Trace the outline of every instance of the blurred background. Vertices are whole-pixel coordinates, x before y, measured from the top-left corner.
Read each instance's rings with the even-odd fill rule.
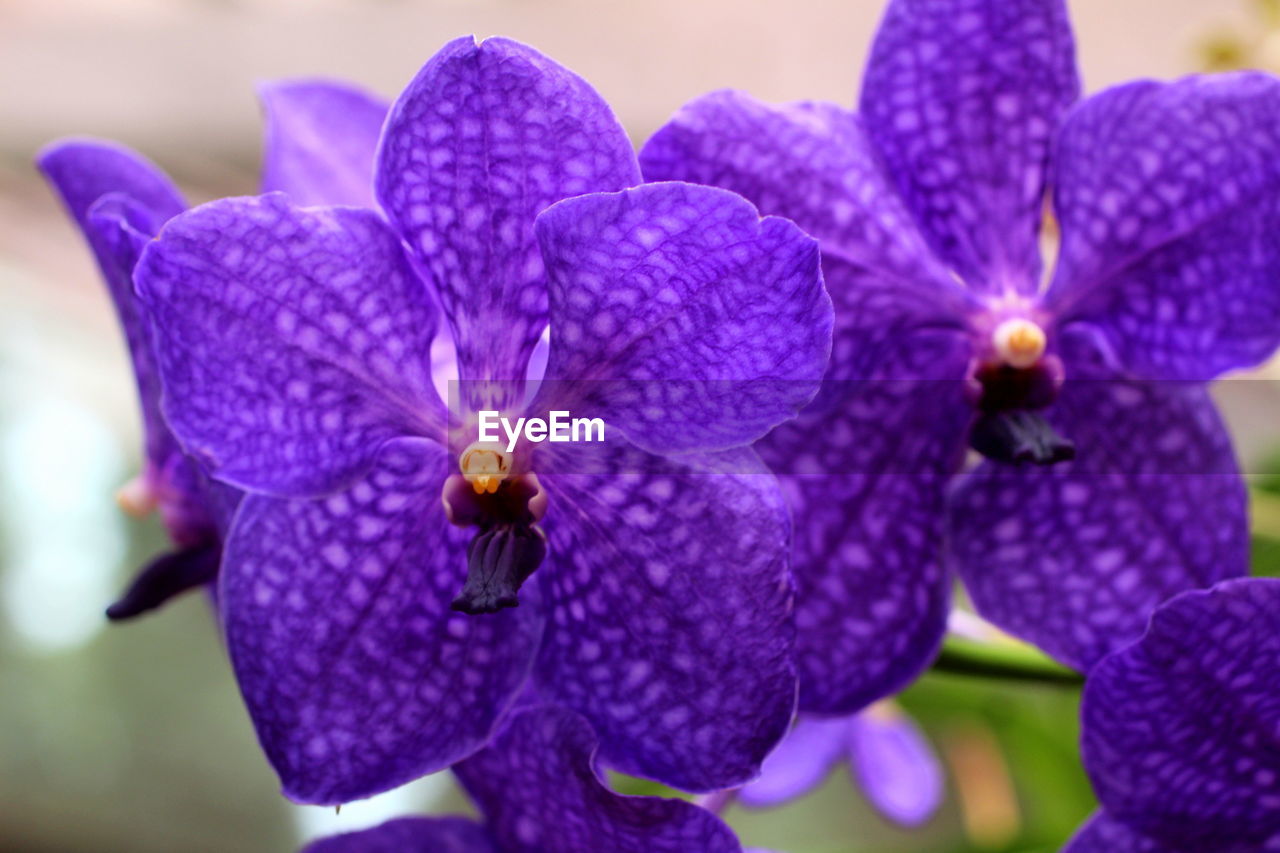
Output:
[[[113,137],[145,153],[174,175],[193,201],[254,191],[260,146],[254,81],[294,75],[345,77],[391,97],[441,44],[462,33],[504,34],[532,44],[585,76],[612,103],[638,145],[682,103],[712,88],[735,86],[766,100],[816,98],[851,103],[882,0],[183,0],[0,0],[0,751],[0,851],[289,851],[316,834],[360,828],[395,814],[468,810],[446,774],[335,812],[288,805],[256,745],[204,600],[192,595],[130,625],[108,627],[101,614],[134,567],[165,544],[158,521],[136,522],[118,513],[111,494],[138,469],[139,438],[131,376],[110,306],[85,247],[30,166],[36,148],[61,135]],[[747,844],[801,853],[832,851],[1054,851],[1094,805],[1075,753],[1077,690],[1062,687],[995,684],[935,673],[900,700],[924,726],[942,761],[949,787],[939,814],[917,831],[897,829],[870,810],[845,771],[836,771],[813,797],[776,810],[725,812]],[[1170,77],[1209,67],[1280,66],[1276,3],[1234,0],[1077,0],[1071,4],[1088,91],[1137,76]],[[1257,570],[1272,573],[1280,561],[1280,498],[1267,496],[1280,404],[1274,366],[1218,389],[1256,489]]]

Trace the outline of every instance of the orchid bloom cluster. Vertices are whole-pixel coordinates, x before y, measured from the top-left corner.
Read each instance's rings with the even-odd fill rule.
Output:
[[[846,757],[873,805],[903,826],[927,820],[943,796],[942,771],[919,730],[883,699],[910,684],[938,655],[958,576],[980,615],[1086,675],[1083,757],[1104,809],[1069,844],[1070,851],[1254,849],[1280,836],[1279,582],[1246,579],[1246,496],[1229,439],[1205,386],[1221,373],[1258,364],[1280,344],[1280,80],[1256,72],[1126,84],[1080,100],[1072,34],[1062,0],[891,0],[871,53],[857,112],[814,101],[773,107],[731,90],[687,104],[636,153],[610,108],[584,80],[527,46],[502,38],[446,44],[391,104],[344,84],[304,80],[266,86],[263,194],[188,206],[162,172],[126,149],[84,139],[50,146],[39,163],[88,240],[113,296],[135,366],[146,439],[144,472],[121,496],[132,509],[159,508],[177,549],[147,565],[109,615],[129,618],[184,590],[208,586],[250,717],[290,799],[339,805],[451,767],[482,818],[409,818],[315,843],[311,851],[733,851],[741,844],[711,811],[680,800],[616,795],[603,781],[605,768],[760,808],[803,794]],[[601,422],[599,442],[488,441],[476,430],[492,416],[546,420],[571,411]],[[1051,273],[1041,254],[1058,233]]]

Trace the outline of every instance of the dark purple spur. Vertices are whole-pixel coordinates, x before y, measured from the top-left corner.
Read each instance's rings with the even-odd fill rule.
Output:
[[[1142,639],[1103,658],[1088,675],[1082,708],[1082,748],[1086,767],[1103,808],[1066,847],[1068,853],[1202,853],[1255,853],[1280,847],[1280,579],[1249,578],[1224,582],[1209,590],[1184,593],[1157,609]]]
[[[144,312],[135,295],[132,272],[143,247],[167,221],[187,206],[170,180],[159,169],[135,153],[114,144],[92,140],[64,140],[41,151],[37,163],[88,241],[112,298],[132,360],[141,411],[144,437],[143,471],[119,491],[118,500],[124,510],[140,517],[157,510],[176,548],[152,559],[135,577],[121,598],[107,609],[108,617],[115,620],[133,617],[159,606],[178,593],[210,583],[216,576],[226,528],[240,496],[236,489],[208,480],[180,448],[160,413],[160,385]]]
[[[858,113],[825,102],[770,106],[733,91],[716,92],[687,105],[645,145],[641,157],[646,179],[696,181],[737,190],[766,212],[790,217],[821,241],[825,276],[837,308],[837,333],[827,385],[809,410],[756,446],[767,463],[782,475],[797,522],[794,551],[802,709],[850,712],[910,681],[934,655],[944,629],[954,568],[983,616],[1081,670],[1140,633],[1152,608],[1172,594],[1242,573],[1246,566],[1245,496],[1229,440],[1203,384],[1226,371],[1255,364],[1275,349],[1280,333],[1280,80],[1254,72],[1130,83],[1080,101],[1072,35],[1063,0],[892,0],[871,51]],[[1061,238],[1052,274],[1043,274],[1040,250],[1048,189]],[[968,447],[987,459],[953,485]]]
[[[732,831],[712,813],[684,801],[645,796],[622,796],[605,786],[595,761],[596,737],[584,719],[561,708],[545,706],[516,712],[488,746],[452,769],[480,811],[482,822],[460,817],[397,819],[371,829],[323,839],[307,847],[305,853],[620,853],[740,853],[741,848]]]
[[[212,202],[171,221],[139,261],[137,284],[154,322],[166,417],[184,446],[212,475],[250,493],[238,513],[223,561],[220,601],[231,659],[265,750],[295,800],[332,804],[381,791],[464,758],[483,746],[524,684],[582,714],[597,729],[604,764],[693,791],[744,783],[788,726],[795,700],[787,512],[777,485],[747,445],[802,408],[817,390],[828,353],[832,320],[814,240],[725,190],[677,183],[642,185],[630,143],[607,106],[584,81],[522,44],[465,38],[443,47],[390,107],[372,169],[376,209],[343,181],[353,206],[303,207],[337,145],[314,144],[327,133],[366,139],[379,110],[343,111],[320,88],[269,92],[268,177],[285,192]],[[609,425],[605,442],[503,445],[477,441],[478,413],[492,409],[512,418],[578,410]],[[430,352],[442,313],[452,340],[458,377],[447,406],[437,391]],[[534,349],[546,346],[546,365],[532,401],[523,386]],[[363,126],[316,118],[331,108]]]

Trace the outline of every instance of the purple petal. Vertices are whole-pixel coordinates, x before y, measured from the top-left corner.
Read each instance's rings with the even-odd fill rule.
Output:
[[[469,819],[460,817],[437,818],[399,818],[369,829],[323,838],[307,846],[302,853],[500,853],[484,827]]]
[[[1068,379],[1050,415],[1051,423],[1077,444],[1075,461],[1048,467],[1018,468],[985,462],[960,484],[953,495],[950,535],[951,555],[980,613],[1009,632],[1030,641],[1066,664],[1085,671],[1106,653],[1138,637],[1155,606],[1176,593],[1244,573],[1248,569],[1245,493],[1226,431],[1206,390],[1199,383],[1141,382],[1118,377],[1080,358],[1066,362]]]
[[[532,228],[535,216],[554,201],[584,193],[619,190],[642,181],[629,140],[607,105],[584,80],[530,48],[501,37],[477,43],[469,36],[450,42],[428,62],[392,107],[381,145],[376,178],[377,196],[406,241],[433,276],[455,336],[462,379],[523,379],[529,354],[546,323],[546,283]]]
[[[968,295],[935,259],[884,169],[857,116],[833,104],[806,102],[774,106],[762,103],[741,92],[728,90],[711,93],[686,105],[643,146],[640,159],[647,181],[679,180],[722,187],[743,195],[764,213],[790,218],[821,242],[825,252],[893,280],[904,300],[911,293],[931,311],[964,306]]]
[[[794,519],[792,565],[797,585],[797,662],[801,677],[801,709],[828,714],[850,714],[911,682],[933,657],[945,628],[950,584],[941,564],[943,502],[946,484],[961,462],[970,410],[960,380],[968,366],[968,344],[963,336],[944,330],[911,330],[915,319],[886,282],[828,259],[827,269],[839,323],[830,373],[818,401],[797,419],[780,427],[756,445],[767,465],[779,473]]]
[[[944,783],[942,770],[937,757],[927,739],[907,715],[893,710],[885,712],[877,707],[854,718],[850,729],[849,747],[852,770],[857,784],[880,813],[890,820],[907,827],[917,826],[928,820],[938,809],[943,795]]]
[[[1280,343],[1280,291],[1274,274],[1280,263],[1280,166],[1280,82],[1268,74],[1244,73],[1187,78],[1173,83],[1139,82],[1111,89],[1083,102],[1068,118],[1059,141],[1055,175],[1055,209],[1063,232],[1060,259],[1047,304],[1063,321],[1084,320],[1104,330],[1124,365],[1144,376],[1206,380],[1230,369],[1258,364]]]
[[[1229,843],[1260,845],[1280,830],[1280,579],[1242,579],[1178,597],[1156,611],[1146,634],[1137,642],[1102,660],[1089,675],[1082,706],[1082,752],[1092,783],[1106,811],[1141,832],[1181,847],[1219,850]]]
[[[489,747],[456,767],[456,773],[489,822],[491,832],[504,852],[520,853],[740,853],[741,848],[731,830],[713,814],[687,802],[656,797],[620,796],[602,784],[595,766],[596,739],[586,720],[562,708],[544,707],[517,713]]]
[[[115,143],[85,139],[69,139],[54,143],[42,150],[37,158],[37,165],[59,194],[74,219],[83,226],[90,207],[103,196],[112,193],[124,194],[150,213],[161,223],[184,210],[186,204],[176,187],[160,169],[137,153]]]
[[[869,131],[906,200],[938,254],[975,289],[998,294],[1010,290],[1032,295],[1039,284],[1039,229],[1046,168],[1051,141],[1062,115],[1079,94],[1072,34],[1063,0],[892,0],[882,22],[865,71],[860,109]]]
[[[844,757],[850,730],[850,717],[826,718],[806,715],[800,717],[795,726],[772,753],[764,761],[760,776],[740,789],[736,798],[746,806],[756,808],[777,806],[804,795],[815,788],[823,781],[837,761]]]
[[[1111,817],[1103,811],[1098,811],[1077,831],[1060,853],[1175,853],[1174,849],[1139,834],[1124,824]]]
[[[164,524],[174,542],[183,547],[210,547],[225,533],[241,492],[210,480],[182,450],[160,411],[161,389],[153,347],[143,321],[146,311],[135,295],[132,272],[139,256],[162,225],[155,213],[129,197],[112,192],[91,205],[83,226],[108,275],[133,357],[144,430],[145,460],[141,476],[144,487],[155,501]]]
[[[732,192],[693,184],[661,183],[613,194],[598,194],[562,202],[539,217],[536,229],[551,280],[551,347],[542,397],[598,415],[643,448],[656,452],[715,450],[749,443],[793,415],[814,395],[827,364],[832,321],[831,304],[822,284],[817,244],[790,222],[774,217],[760,219],[754,207]]]
[[[349,208],[296,208],[279,193],[261,197],[228,199],[204,205],[173,220],[144,253],[136,273],[139,292],[152,313],[168,423],[187,449],[213,476],[244,488],[289,495],[324,493],[345,485],[367,468],[382,443],[402,435],[442,436],[444,412],[431,380],[429,352],[436,321],[428,292],[409,265],[398,240],[374,212]]]
[[[755,775],[762,760],[784,734],[793,714],[796,685],[792,662],[791,579],[786,563],[787,517],[775,482],[749,450],[674,461],[641,453],[614,439],[607,445],[555,445],[558,459],[540,469],[551,501],[546,521],[549,544],[547,563],[539,572],[553,609],[538,666],[538,684],[549,700],[562,703],[585,715],[600,734],[602,758],[610,767],[694,792],[739,785]],[[598,453],[613,467],[601,473],[589,473]]]
[[[64,141],[42,150],[37,162],[86,236],[108,287],[129,349],[137,384],[148,458],[154,465],[163,465],[178,448],[159,412],[160,387],[142,308],[134,293],[133,270],[142,249],[168,219],[182,211],[186,205],[174,185],[157,167],[129,150],[107,143],[88,141]]]
[[[221,596],[229,653],[262,745],[292,799],[312,803],[340,803],[380,792],[456,762],[480,747],[526,677],[541,628],[535,607],[473,617],[451,612],[448,605],[464,582],[468,532],[447,523],[439,494],[450,465],[443,450],[421,439],[391,443],[368,475],[345,490],[323,499],[289,501],[251,495],[242,507],[226,549],[221,578]]]
[[[347,84],[320,80],[284,80],[258,87],[265,118],[263,152],[262,192],[283,191],[299,206],[344,205],[372,208],[375,204],[373,194],[374,158],[388,106],[384,100]]]

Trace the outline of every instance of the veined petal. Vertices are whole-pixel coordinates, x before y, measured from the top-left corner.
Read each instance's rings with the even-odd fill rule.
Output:
[[[547,563],[539,572],[551,610],[535,682],[544,695],[585,715],[601,736],[600,758],[610,767],[694,792],[739,785],[755,775],[763,758],[785,733],[794,709],[796,684],[792,659],[792,587],[786,559],[787,516],[775,481],[749,450],[675,460],[642,453],[618,437],[604,444],[554,444],[554,458],[538,457],[539,474],[549,494]]]
[[[764,761],[760,776],[739,789],[737,798],[744,806],[762,808],[780,805],[804,795],[820,785],[836,763],[845,757],[850,731],[851,718],[802,715],[794,727]]]
[[[1142,835],[1113,818],[1104,811],[1097,811],[1072,837],[1060,853],[1178,853],[1175,849]],[[1232,853],[1224,849],[1223,853]]]
[[[1257,850],[1280,829],[1280,580],[1255,578],[1225,582],[1210,590],[1182,594],[1156,611],[1143,638],[1102,660],[1089,675],[1082,704],[1082,749],[1086,767],[1101,802],[1111,816],[1172,846],[1204,850]]]
[[[1034,293],[1039,283],[1039,230],[1048,156],[1057,125],[1079,92],[1072,33],[1063,0],[892,0],[881,24],[865,72],[860,109],[868,131],[884,157],[887,168],[937,253],[973,288],[987,293]]]
[[[403,440],[387,445],[374,468],[349,488],[322,499],[285,500],[251,495],[242,506],[226,548],[221,577],[221,602],[229,654],[260,740],[289,797],[304,803],[338,804],[384,791],[462,759],[483,745],[527,676],[541,629],[536,606],[481,617],[454,613],[448,606],[464,581],[469,533],[447,523],[440,497],[443,480],[452,467],[443,450],[424,440]]]
[[[858,116],[836,105],[813,101],[769,106],[742,92],[724,89],[688,103],[644,145],[639,158],[647,181],[684,181],[721,187],[741,194],[766,214],[788,217],[821,242],[824,252],[893,281],[905,300],[914,297],[931,312],[959,311],[970,297],[936,260],[889,178]]]
[[[129,349],[137,385],[148,459],[157,465],[164,465],[178,447],[160,413],[160,385],[143,310],[134,292],[133,269],[144,246],[170,218],[184,210],[185,203],[175,186],[158,168],[132,151],[109,143],[85,140],[68,140],[43,149],[37,163],[85,235],[106,282]]]
[[[736,194],[718,188],[661,182],[614,194],[597,194],[561,202],[540,216],[536,228],[551,282],[551,349],[541,397],[544,407],[584,410],[623,430],[634,444],[656,453],[716,450],[748,444],[797,412],[815,394],[828,359],[832,321],[831,303],[822,285],[817,244],[792,223],[775,217],[760,218],[755,208]]]
[[[323,838],[307,846],[302,853],[500,853],[485,828],[470,819],[461,817],[443,817],[439,818],[398,818],[368,829]]]
[[[519,853],[738,853],[742,850],[732,831],[712,813],[684,801],[655,797],[623,796],[610,791],[601,781],[596,764],[597,739],[585,719],[562,708],[538,707],[517,713],[488,747],[454,769],[488,821],[491,831],[502,850]]]
[[[1280,81],[1261,72],[1188,77],[1172,83],[1142,81],[1110,89],[1081,103],[1067,118],[1057,147],[1054,206],[1063,233],[1059,262],[1047,304],[1062,322],[1084,321],[1102,329],[1125,368],[1150,378],[1206,380],[1231,369],[1254,365],[1269,355],[1280,341],[1280,202]]]
[[[642,181],[628,137],[603,99],[581,78],[529,47],[504,38],[491,38],[479,43],[469,36],[450,42],[430,60],[392,106],[378,156],[376,186],[378,198],[407,243],[433,276],[454,334],[462,380],[523,380],[529,355],[546,323],[547,300],[544,267],[533,236],[533,218],[552,202],[580,194],[624,189]]]
[[[942,638],[950,597],[950,584],[942,563],[944,496],[948,481],[962,462],[970,411],[961,383],[968,366],[969,348],[965,337],[946,329],[912,329],[911,313],[878,276],[827,260],[838,322],[832,365],[818,400],[796,419],[777,428],[755,446],[768,466],[778,474],[793,515],[792,567],[797,582],[797,663],[801,678],[801,710],[846,715],[907,685],[930,662]]]
[[[374,208],[373,163],[383,123],[390,107],[386,101],[349,84],[315,79],[281,80],[258,86],[265,118],[262,175],[262,192],[283,191],[299,206],[340,205]]]
[[[1228,435],[1204,386],[1198,383],[1135,380],[1114,374],[1082,352],[1065,356],[1067,380],[1048,416],[1053,426],[1076,443],[1076,459],[1049,467],[1015,467],[986,462],[966,477],[952,496],[949,540],[952,559],[982,615],[1070,666],[1087,671],[1101,656],[1139,637],[1155,607],[1170,596],[1248,571],[1246,497]]]
[[[443,441],[445,412],[432,384],[429,355],[436,320],[429,292],[410,267],[399,241],[375,212],[351,208],[297,208],[278,193],[260,197],[227,199],[206,204],[173,220],[145,252],[135,273],[139,291],[152,316],[167,421],[184,446],[213,476],[243,488],[282,495],[314,495],[342,487],[366,470],[382,443],[402,435],[425,435]]]

